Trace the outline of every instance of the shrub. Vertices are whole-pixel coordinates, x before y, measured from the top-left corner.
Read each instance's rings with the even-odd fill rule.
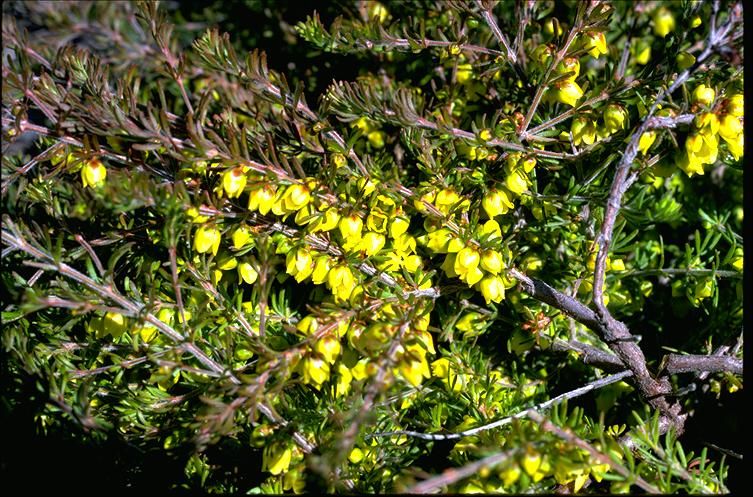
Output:
[[[15,3],[4,8],[3,39],[3,272],[3,344],[12,378],[33,377],[48,400],[35,419],[44,430],[60,430],[63,419],[74,420],[92,438],[108,434],[147,450],[159,447],[185,462],[185,479],[175,485],[214,492],[393,491],[514,492],[724,492],[727,465],[716,453],[684,451],[680,441],[695,406],[742,388],[742,163],[743,149],[742,4],[721,2],[478,2],[337,3],[296,23],[274,22],[264,1],[228,7],[257,14],[258,29],[241,29],[239,20],[144,3]],[[235,463],[212,455],[212,447],[227,447],[258,464],[241,476]],[[253,45],[280,30],[277,71]],[[352,81],[331,81],[345,63],[363,65]],[[219,22],[240,32],[225,34],[211,26]],[[22,403],[17,386],[8,397]]]

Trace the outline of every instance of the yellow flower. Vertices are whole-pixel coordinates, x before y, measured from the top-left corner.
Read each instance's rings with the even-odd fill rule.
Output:
[[[528,157],[524,159],[521,159],[519,163],[520,165],[526,173],[528,173],[532,172],[535,167],[537,162],[535,158],[536,157]]]
[[[349,392],[351,382],[353,378],[351,372],[344,364],[340,363],[337,369],[338,373],[338,377],[335,391],[335,395],[338,397],[345,395]]]
[[[321,284],[325,282],[330,269],[329,258],[327,255],[322,255],[316,258],[313,271],[311,276],[313,284]]]
[[[200,226],[195,233],[194,242],[194,248],[199,253],[205,253],[211,251],[213,255],[217,255],[221,240],[221,232],[216,228],[212,227]]]
[[[556,101],[575,107],[579,99],[583,96],[583,92],[579,85],[573,81],[566,80],[568,81],[561,81],[554,83],[552,92],[549,98]]]
[[[480,262],[480,255],[478,251],[470,247],[465,247],[457,253],[453,266],[454,272],[471,286],[481,279],[482,275],[478,269],[478,266]]]
[[[292,449],[288,446],[280,443],[276,443],[266,447],[263,453],[263,458],[262,471],[268,471],[275,476],[287,471],[290,465],[292,457]]]
[[[305,185],[299,184],[293,184],[283,191],[278,193],[272,208],[272,212],[277,215],[284,215],[299,211],[311,201],[310,191]]]
[[[584,48],[588,49],[588,52],[592,57],[597,58],[602,54],[606,54],[608,53],[605,35],[603,32],[592,31],[584,33],[583,46]]]
[[[245,187],[247,180],[242,167],[239,166],[227,171],[223,175],[223,180],[222,182],[223,188],[229,198],[235,198],[239,197]]]
[[[114,338],[119,338],[128,328],[126,321],[125,316],[121,314],[112,312],[107,312],[102,321],[102,336],[110,335]],[[100,337],[99,332],[96,337]]]
[[[733,115],[727,114],[722,116],[719,128],[719,134],[727,141],[735,140],[737,136],[743,133],[743,126],[739,118]]]
[[[311,233],[315,233],[320,231],[327,232],[337,227],[340,219],[340,216],[336,208],[330,207],[311,224]]]
[[[479,236],[488,236],[488,240],[496,239],[497,238],[501,238],[502,234],[501,228],[498,222],[493,219],[491,219],[484,223],[479,232]]]
[[[463,332],[465,337],[469,337],[477,335],[483,329],[483,315],[476,312],[469,312],[455,322],[455,328]]]
[[[354,214],[346,217],[342,217],[339,222],[338,227],[342,237],[345,240],[360,240],[363,226],[363,222],[361,218]]]
[[[251,239],[252,234],[250,230],[245,224],[235,229],[231,237],[234,249],[238,250],[244,247],[248,244]]]
[[[379,233],[369,231],[361,238],[360,245],[360,249],[368,256],[372,256],[379,252],[384,246],[386,241],[385,236]]]
[[[640,136],[638,147],[640,152],[641,152],[645,155],[650,147],[655,142],[656,138],[656,131],[646,131]]]
[[[732,94],[728,99],[726,103],[726,111],[731,115],[737,117],[742,117],[744,114],[744,96],[741,94]]]
[[[486,194],[482,200],[482,207],[490,219],[492,219],[497,216],[505,214],[514,207],[514,205],[505,190],[492,189]]]
[[[249,262],[243,262],[237,265],[237,269],[239,276],[241,280],[248,284],[252,284],[256,281],[258,277],[258,273],[255,269]]]
[[[605,107],[603,114],[604,123],[609,134],[611,134],[627,127],[627,123],[628,115],[626,110],[619,104],[610,104]]]
[[[104,184],[106,178],[107,172],[105,167],[99,159],[93,158],[84,164],[81,170],[81,174],[82,182],[84,187],[91,187],[93,188],[98,187]]]
[[[516,169],[506,175],[505,181],[505,185],[509,191],[517,195],[521,194],[527,190],[529,182],[528,178],[525,174],[521,169]]]
[[[699,103],[706,106],[710,106],[713,102],[715,97],[715,93],[714,89],[704,84],[700,84],[693,90],[692,95],[692,101],[695,103]]]
[[[703,163],[694,156],[687,153],[682,153],[677,155],[676,162],[676,166],[683,170],[688,176],[692,176],[695,174],[704,175]]]
[[[590,145],[594,143],[596,139],[596,127],[594,121],[584,116],[579,116],[574,118],[571,124],[571,131],[573,138],[573,143],[577,146],[583,143]]]
[[[416,239],[411,235],[405,233],[395,238],[392,245],[395,250],[399,252],[411,253],[415,252],[416,246]]]
[[[532,476],[536,473],[540,466],[542,461],[541,455],[534,451],[528,451],[523,457],[521,464],[524,470],[527,474]]]
[[[445,253],[452,238],[452,233],[446,228],[441,228],[429,233],[426,237],[426,245],[429,250],[438,253]]]
[[[487,304],[492,302],[499,303],[505,298],[505,288],[502,279],[498,276],[488,276],[479,282],[479,288]]]
[[[573,73],[565,79],[575,81],[580,71],[580,63],[578,59],[574,57],[568,57],[563,60],[556,68],[556,74],[560,74]]]
[[[499,474],[505,487],[506,486],[509,486],[515,483],[519,478],[521,474],[521,471],[518,465],[513,463],[511,464]]]
[[[442,189],[437,195],[435,201],[435,205],[439,211],[446,215],[450,212],[451,208],[460,201],[460,198],[456,192],[450,189]]]
[[[431,375],[428,363],[425,357],[425,352],[420,345],[407,346],[407,351],[400,360],[398,368],[401,376],[413,386],[415,387],[421,384],[424,378],[430,378]]]
[[[487,250],[483,252],[481,257],[480,264],[483,269],[495,275],[499,273],[504,267],[504,263],[501,255],[499,252],[492,250]]]
[[[652,18],[654,33],[663,38],[675,29],[675,19],[672,13],[666,7],[660,7],[654,11]]]
[[[346,301],[351,294],[356,284],[356,281],[349,267],[341,265],[333,268],[329,271],[327,282],[335,297],[336,301]]]
[[[309,356],[302,360],[301,366],[303,373],[303,382],[306,384],[312,384],[315,388],[319,389],[322,384],[329,378],[330,372],[330,368],[326,361],[318,357]]]
[[[740,133],[736,138],[730,140],[723,136],[723,138],[727,144],[728,151],[734,156],[735,160],[739,160],[743,156],[744,150],[744,134]]]
[[[369,230],[379,233],[386,233],[389,220],[388,215],[379,209],[376,208],[371,210],[366,220],[366,225]]]
[[[324,359],[324,360],[330,364],[334,364],[342,349],[340,342],[334,335],[326,335],[319,339],[314,346],[314,348]]]
[[[302,333],[307,336],[311,335],[317,331],[318,327],[318,322],[315,317],[311,315],[307,315],[300,319],[296,325],[296,329]]]
[[[300,283],[310,276],[313,271],[312,257],[310,252],[304,248],[299,248],[298,250],[289,252],[286,257],[286,271],[289,275],[294,276],[295,280]]]
[[[389,226],[389,233],[391,238],[395,239],[397,238],[406,232],[409,226],[410,222],[407,218],[402,216],[394,217]]]
[[[720,123],[718,118],[717,118],[716,114],[709,112],[705,112],[697,115],[694,121],[695,126],[699,129],[702,134],[709,134],[713,135],[719,132]]]
[[[254,211],[258,210],[262,215],[266,215],[272,208],[275,202],[276,194],[276,190],[274,186],[270,185],[261,185],[256,187],[250,192],[249,197],[248,208],[250,211]]]

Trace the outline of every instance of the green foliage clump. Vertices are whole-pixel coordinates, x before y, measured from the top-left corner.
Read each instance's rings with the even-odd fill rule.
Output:
[[[157,448],[185,461],[185,480],[175,485],[212,492],[274,493],[314,491],[401,492],[725,492],[726,461],[704,448],[690,452],[679,443],[697,405],[742,389],[742,221],[743,95],[741,4],[715,2],[482,2],[338,2],[295,22],[290,4],[236,3],[226,15],[148,2],[13,3],[3,7],[3,265],[3,346],[12,378],[33,377],[49,400],[37,417],[40,428],[53,431],[71,419],[94,437],[105,433],[148,451]],[[250,475],[238,476],[236,463],[212,455],[217,446],[258,462]],[[259,29],[240,26],[234,12],[255,13]],[[262,45],[284,60],[268,61]]]

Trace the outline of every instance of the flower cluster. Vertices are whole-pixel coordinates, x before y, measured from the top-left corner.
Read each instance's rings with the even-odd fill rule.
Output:
[[[744,107],[742,94],[732,94],[717,106],[717,110],[713,111],[716,98],[716,91],[702,83],[696,87],[692,93],[693,103],[699,110],[693,123],[693,129],[686,139],[683,153],[678,154],[676,161],[677,166],[690,176],[695,174],[704,175],[704,165],[714,164],[717,160],[720,136],[727,145],[727,149],[737,161],[742,156],[744,146],[743,121]]]

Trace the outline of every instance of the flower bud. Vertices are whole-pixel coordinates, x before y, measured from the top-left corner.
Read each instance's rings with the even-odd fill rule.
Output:
[[[645,40],[640,40],[637,44],[635,50],[635,60],[637,64],[642,65],[646,65],[650,61],[651,57],[651,46]]]
[[[468,63],[460,64],[457,67],[456,75],[458,83],[463,84],[467,83],[469,81],[473,78],[473,70],[472,65]]]
[[[549,17],[544,21],[543,26],[543,31],[548,37],[559,36],[563,35],[563,28],[555,17]]]
[[[545,68],[547,67],[552,59],[553,55],[553,49],[550,45],[542,44],[536,47],[531,54],[531,58]]]

